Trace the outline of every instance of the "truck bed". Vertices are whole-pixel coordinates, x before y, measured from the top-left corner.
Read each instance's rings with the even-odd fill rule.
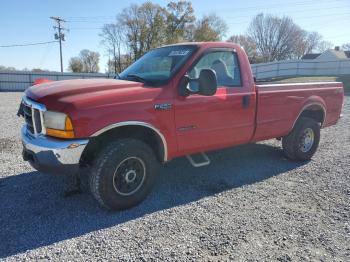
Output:
[[[256,130],[254,140],[257,141],[273,137],[281,137],[287,135],[294,125],[296,120],[301,113],[308,106],[311,110],[323,108],[324,113],[324,118],[323,127],[333,124],[339,119],[341,107],[338,105],[342,103],[343,97],[343,86],[341,82],[311,82],[309,83],[273,83],[259,84],[256,86],[257,90],[257,101]]]

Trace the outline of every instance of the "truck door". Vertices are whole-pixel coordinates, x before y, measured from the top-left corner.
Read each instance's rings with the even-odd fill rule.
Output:
[[[200,70],[209,68],[214,70],[217,76],[218,88],[216,94],[213,96],[191,95],[187,97],[178,96],[175,103],[175,121],[179,153],[186,154],[231,146],[248,142],[252,135],[254,130],[255,108],[255,92],[251,86],[245,85],[239,65],[238,57],[236,51],[232,49],[208,49],[189,69],[188,74],[191,78],[198,78]]]

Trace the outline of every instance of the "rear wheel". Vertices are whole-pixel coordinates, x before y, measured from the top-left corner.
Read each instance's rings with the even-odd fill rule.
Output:
[[[320,124],[313,119],[305,117],[301,117],[297,122],[293,129],[287,136],[283,137],[282,141],[282,145],[284,153],[289,159],[303,161],[311,159],[318,147],[320,139]]]
[[[122,139],[112,143],[101,152],[98,157],[93,166],[91,174],[90,184],[91,192],[102,207],[113,210],[120,210],[129,208],[138,204],[146,198],[152,187],[157,173],[158,162],[153,151],[149,146],[138,140],[134,139]]]

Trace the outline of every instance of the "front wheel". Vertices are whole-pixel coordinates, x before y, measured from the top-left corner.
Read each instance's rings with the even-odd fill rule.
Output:
[[[320,124],[313,119],[305,117],[301,117],[297,122],[295,126],[291,132],[287,136],[283,137],[282,142],[283,151],[287,158],[294,160],[304,161],[312,158],[318,147],[320,139]]]
[[[122,139],[112,143],[100,152],[99,156],[95,162],[92,169],[90,181],[90,187],[92,193],[101,206],[113,210],[120,210],[129,208],[138,204],[146,198],[152,187],[157,173],[158,162],[152,149],[147,145],[141,141],[134,139]]]

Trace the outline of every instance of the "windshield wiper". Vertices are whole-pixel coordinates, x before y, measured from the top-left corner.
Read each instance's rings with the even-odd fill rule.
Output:
[[[140,82],[145,83],[146,81],[146,79],[141,77],[141,76],[134,74],[128,74],[126,77],[132,78]]]

